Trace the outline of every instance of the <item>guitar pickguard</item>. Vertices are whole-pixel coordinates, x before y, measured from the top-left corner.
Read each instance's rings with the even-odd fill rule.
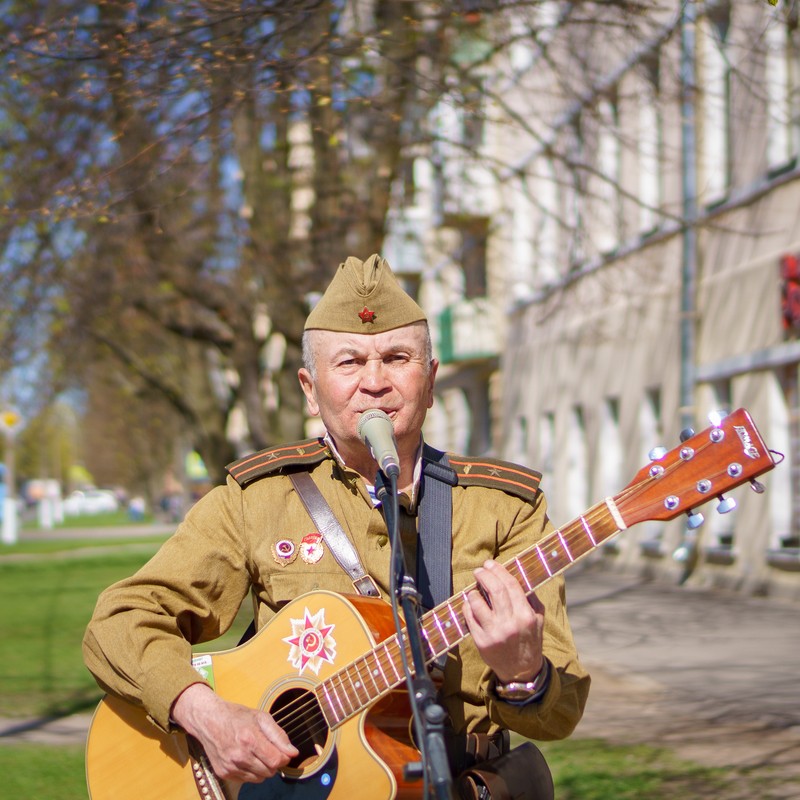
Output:
[[[306,778],[294,779],[278,775],[259,784],[245,784],[239,789],[238,800],[327,800],[334,788],[338,770],[338,756],[335,748],[323,769]]]

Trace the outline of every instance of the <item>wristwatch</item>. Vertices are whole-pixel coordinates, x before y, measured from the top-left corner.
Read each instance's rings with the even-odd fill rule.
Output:
[[[511,681],[506,683],[496,682],[494,688],[494,692],[498,698],[504,701],[514,703],[527,703],[539,698],[546,690],[549,684],[550,672],[549,661],[545,658],[541,669],[532,681],[523,682],[517,681]]]

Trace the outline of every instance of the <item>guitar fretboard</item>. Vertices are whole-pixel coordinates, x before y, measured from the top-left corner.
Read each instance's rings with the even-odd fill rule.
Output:
[[[378,699],[405,682],[401,646],[405,647],[406,660],[411,663],[410,646],[396,635],[386,639],[369,652],[318,685],[314,690],[328,725],[333,729],[359,713]],[[560,573],[625,527],[610,497],[567,525],[544,538],[504,565],[528,594],[552,577]],[[463,608],[466,594],[477,586],[473,584],[462,592],[423,615],[420,622],[427,664],[452,649],[469,634]]]

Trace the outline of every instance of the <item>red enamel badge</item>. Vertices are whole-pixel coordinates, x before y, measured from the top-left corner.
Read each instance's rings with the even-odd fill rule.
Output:
[[[365,306],[363,310],[357,314],[361,319],[363,323],[373,322],[375,317],[375,312],[371,311]]]

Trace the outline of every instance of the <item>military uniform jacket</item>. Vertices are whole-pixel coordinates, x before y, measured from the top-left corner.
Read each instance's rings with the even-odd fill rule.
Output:
[[[354,595],[352,583],[319,535],[287,475],[293,470],[307,470],[359,553],[360,560],[386,599],[390,583],[390,549],[386,525],[380,509],[375,507],[362,478],[336,461],[322,440],[314,439],[265,451],[230,465],[227,483],[212,490],[193,507],[175,533],[139,572],[102,592],[84,639],[84,659],[103,689],[143,706],[155,725],[169,731],[171,705],[183,690],[201,679],[191,664],[191,645],[215,640],[232,624],[251,587],[258,601],[258,626],[264,626],[284,603],[317,588]],[[566,614],[563,579],[554,577],[536,591],[546,608],[544,653],[554,667],[549,688],[541,700],[523,707],[498,700],[490,690],[492,676],[469,637],[448,654],[441,695],[457,732],[509,729],[539,741],[569,736],[582,715],[590,679],[579,662]],[[449,456],[460,482],[452,490],[452,575],[454,594],[474,583],[473,570],[490,557],[505,562],[552,531],[536,473],[518,466],[492,460]],[[407,498],[401,496],[400,528],[409,565],[414,565],[417,517]]]

